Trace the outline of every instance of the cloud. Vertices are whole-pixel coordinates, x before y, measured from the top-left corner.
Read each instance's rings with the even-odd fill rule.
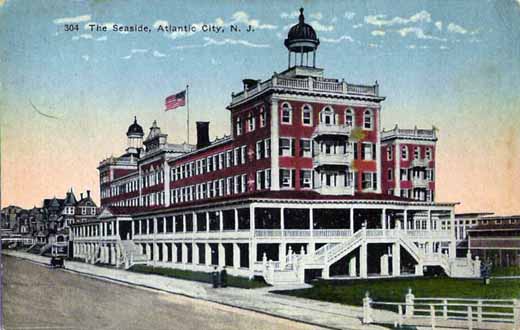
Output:
[[[148,51],[148,49],[132,49],[131,52],[132,54],[139,53],[147,53]]]
[[[386,15],[373,15],[365,16],[364,19],[365,23],[381,27],[384,26],[403,25],[411,23],[427,22],[431,22],[431,14],[424,10],[423,10],[413,15],[408,18],[404,18],[397,16],[391,19],[386,19]]]
[[[334,30],[334,25],[325,25],[315,20],[309,23],[316,31],[323,32],[329,32]]]
[[[100,37],[94,40],[99,41],[106,41],[107,40],[107,36],[104,36]]]
[[[156,50],[153,51],[153,56],[156,57],[166,57],[167,55]]]
[[[241,23],[245,25],[250,25],[255,29],[275,29],[278,27],[277,26],[269,24],[260,24],[260,20],[250,18],[249,14],[243,11],[236,11],[232,16],[232,20],[227,24],[225,24],[220,18],[222,25],[231,25],[239,23]]]
[[[442,45],[439,47],[441,50],[445,50],[449,48],[448,47],[444,45]]]
[[[352,26],[354,29],[357,29],[363,26],[363,24],[361,23],[357,24],[356,24]]]
[[[298,18],[299,16],[299,11],[294,11],[290,13],[282,12],[280,15],[280,17],[283,19],[289,19]]]
[[[440,21],[439,21],[435,22],[435,24],[436,28],[440,31],[442,31],[443,23]]]
[[[466,34],[468,31],[464,28],[461,26],[454,23],[449,23],[448,27],[447,25],[447,30],[452,33]]]
[[[58,25],[61,24],[65,24],[78,23],[85,22],[91,20],[91,15],[80,15],[82,16],[68,17],[61,18],[55,19],[54,18],[53,23]]]
[[[416,45],[412,44],[410,45],[408,45],[407,48],[410,49],[416,49],[417,48]]]
[[[348,12],[345,12],[344,16],[347,20],[351,20],[355,17],[356,13],[347,11]]]
[[[93,39],[93,36],[90,34],[81,34],[77,36],[73,36],[72,39],[72,40],[76,41],[80,39],[87,39],[85,40]]]
[[[354,39],[351,37],[347,35],[343,35],[338,38],[320,38],[321,41],[329,43],[339,43],[343,41],[352,42],[354,42]]]
[[[133,55],[128,55],[120,58],[123,59],[127,60],[131,58],[132,56]]]
[[[89,55],[84,55],[80,56],[86,61],[89,61],[89,57],[90,59]]]
[[[410,34],[416,35],[415,36],[419,39],[423,39],[436,40],[445,42],[446,40],[445,38],[441,38],[434,36],[425,34],[423,30],[421,28],[415,27],[406,27],[395,31],[403,37],[405,37]]]
[[[382,47],[378,44],[373,43],[369,43],[368,46],[368,47],[373,48],[379,48]]]
[[[321,20],[323,18],[323,14],[320,12],[314,12],[316,13],[311,13],[309,16],[309,17],[317,20]]]
[[[381,30],[374,30],[370,33],[374,36],[383,36],[387,33],[385,31]]]
[[[203,46],[205,47],[213,45],[219,46],[228,45],[240,45],[248,47],[257,48],[265,48],[270,47],[270,45],[264,44],[258,44],[252,43],[248,41],[239,39],[231,39],[229,38],[218,40],[208,37],[204,37],[205,42]]]

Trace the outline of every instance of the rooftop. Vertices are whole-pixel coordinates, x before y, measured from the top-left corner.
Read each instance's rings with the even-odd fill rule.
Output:
[[[426,140],[435,141],[437,140],[436,131],[437,129],[433,126],[432,129],[419,129],[416,127],[413,129],[400,129],[397,124],[393,129],[389,130],[383,130],[381,133],[381,141],[399,138],[405,139],[420,140]]]

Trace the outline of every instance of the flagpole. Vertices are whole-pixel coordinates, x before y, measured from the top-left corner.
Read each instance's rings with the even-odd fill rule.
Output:
[[[189,86],[187,83],[186,88],[186,95],[187,113],[187,144],[189,144]]]

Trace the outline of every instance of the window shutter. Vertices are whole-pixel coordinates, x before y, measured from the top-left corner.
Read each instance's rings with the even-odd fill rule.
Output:
[[[295,169],[294,169],[292,169],[291,172],[291,187],[294,188],[295,188],[296,171]]]
[[[357,161],[358,157],[358,143],[356,142],[354,143],[353,143],[354,159],[356,159]]]
[[[302,157],[304,153],[304,141],[300,139],[299,142],[299,156]]]
[[[353,172],[353,181],[354,191],[358,191],[358,172]]]
[[[376,144],[372,144],[372,156],[373,160],[377,160],[376,153],[376,149],[377,145]]]
[[[372,176],[373,185],[373,189],[376,190],[377,188],[377,173],[373,173]]]
[[[365,152],[365,148],[363,144],[361,146],[361,156],[362,160],[365,160],[366,158]]]
[[[282,154],[282,148],[283,150],[282,145],[282,140],[280,137],[279,142],[279,156],[283,155]]]

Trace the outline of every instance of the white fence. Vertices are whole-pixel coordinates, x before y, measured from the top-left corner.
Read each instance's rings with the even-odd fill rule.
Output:
[[[420,325],[424,326],[425,321],[430,326],[432,330],[438,326],[441,327],[448,325],[454,326],[456,321],[458,326],[470,329],[509,329],[516,330],[520,329],[520,300],[516,299],[478,299],[456,298],[415,298],[410,289],[405,298],[405,303],[393,302],[375,301],[371,299],[368,292],[363,300],[363,323],[392,323],[396,326],[409,325]],[[393,320],[377,320],[373,308],[375,305],[387,309],[391,309],[398,312]]]

